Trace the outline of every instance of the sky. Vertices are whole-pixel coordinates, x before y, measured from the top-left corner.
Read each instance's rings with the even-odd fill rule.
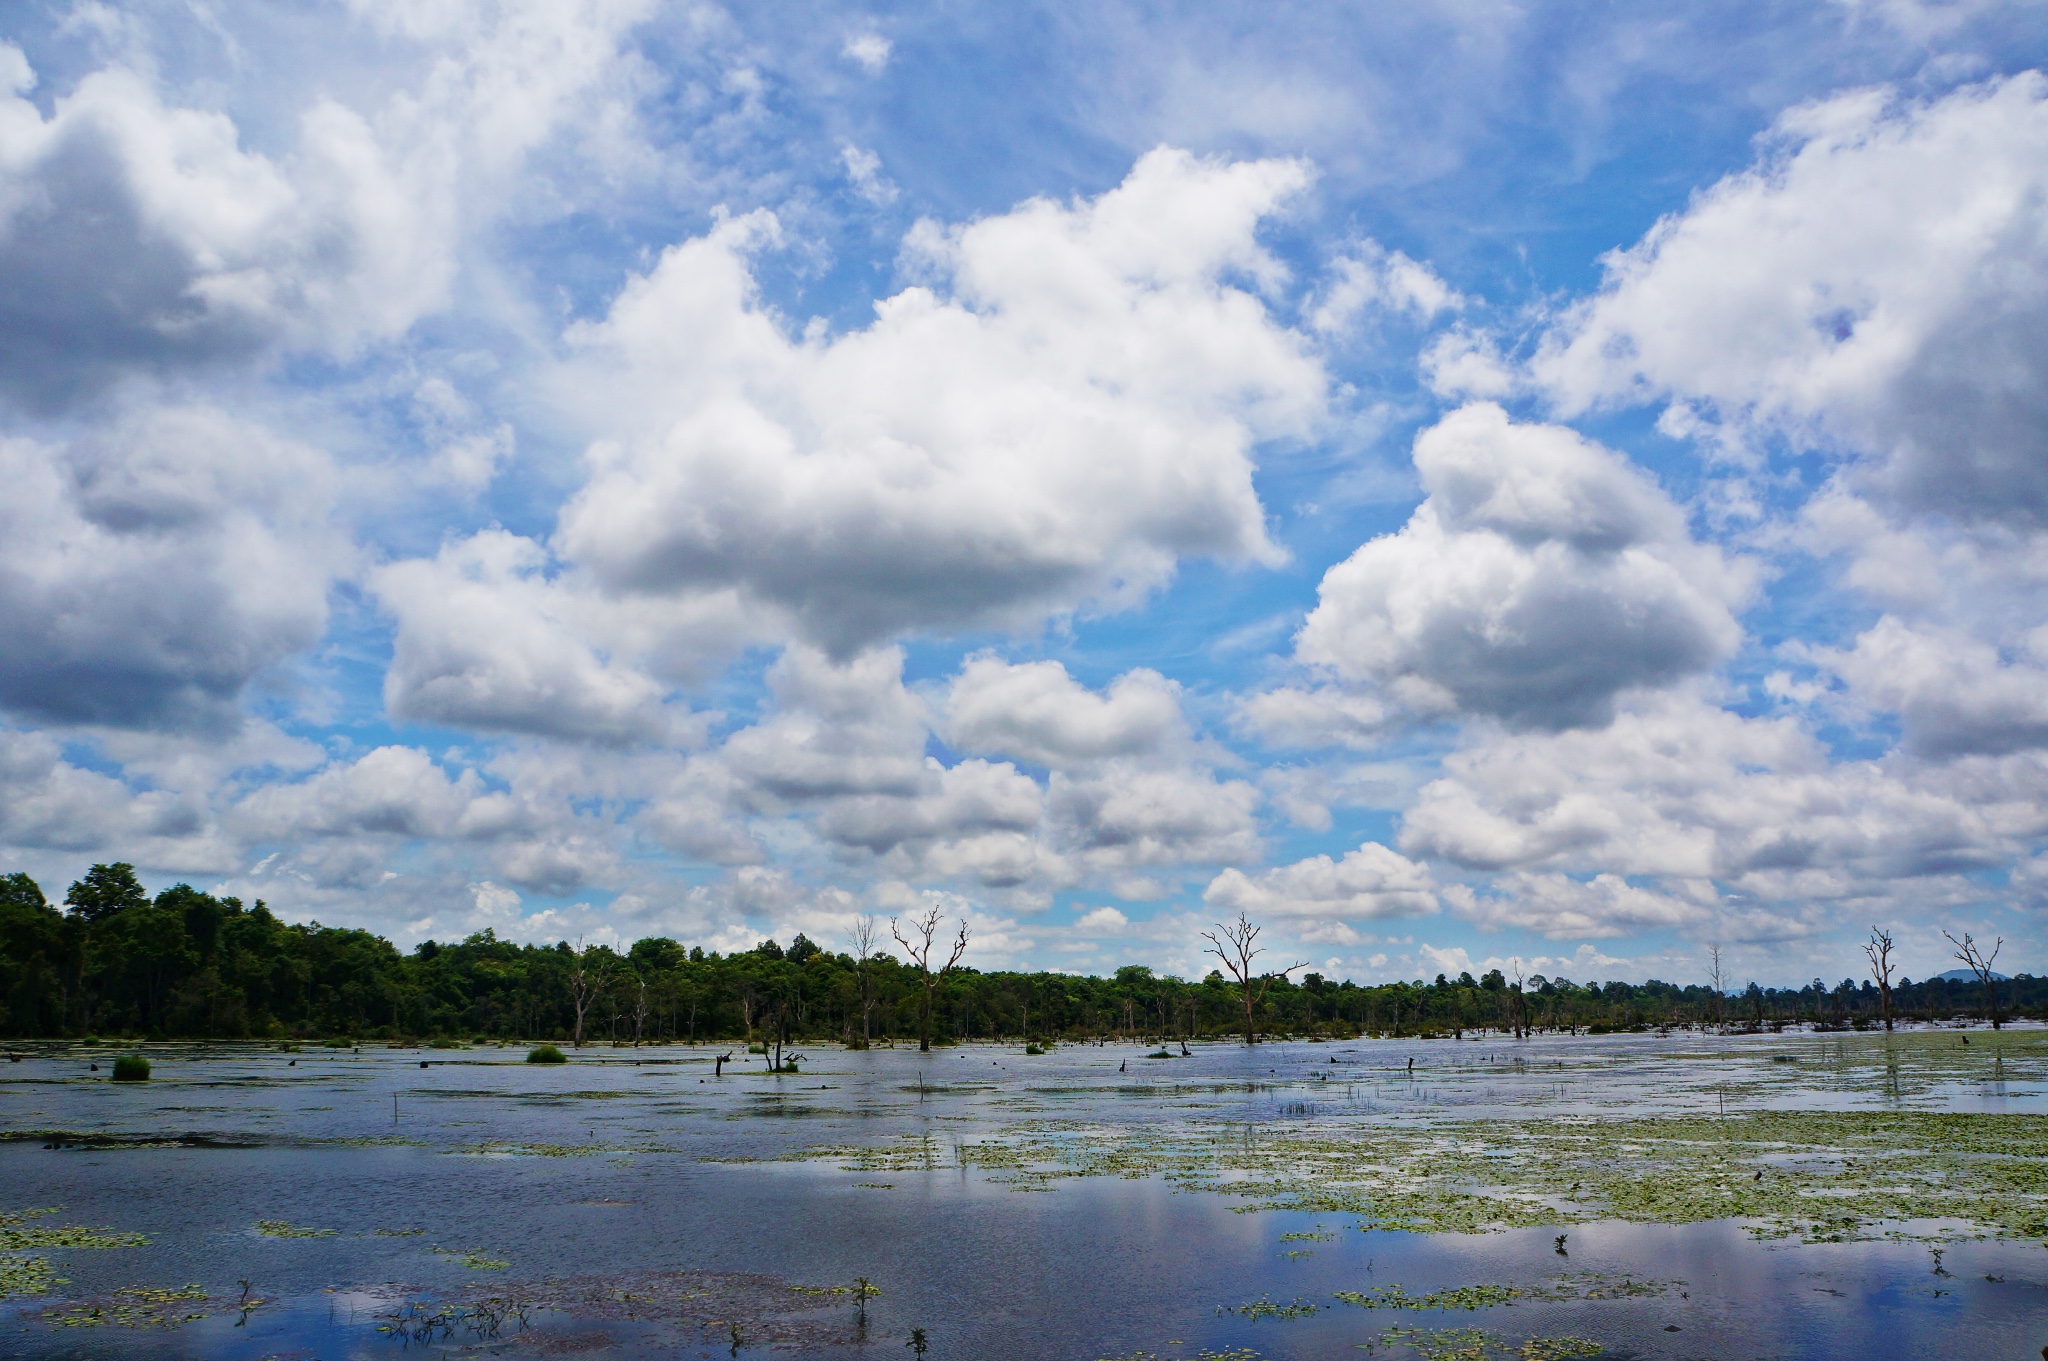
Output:
[[[657,934],[723,951],[932,910],[970,926],[973,967],[1206,972],[1201,931],[1246,912],[1282,963],[1367,982],[1475,971],[1702,983],[1717,945],[1732,985],[1863,977],[1862,940],[1889,929],[1913,978],[1954,967],[1943,931],[2005,941],[2001,971],[2048,966],[2048,173],[2048,5],[1951,0],[1326,4],[720,4],[617,0],[51,1],[0,10],[0,870],[32,874],[52,897],[98,861],[393,938],[619,942]]]

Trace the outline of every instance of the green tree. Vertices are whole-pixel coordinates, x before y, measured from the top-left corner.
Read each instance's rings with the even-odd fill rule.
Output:
[[[93,865],[82,879],[74,882],[68,890],[65,902],[88,926],[94,926],[122,911],[145,904],[149,898],[136,876],[132,865],[125,862]]]
[[[26,1036],[56,1034],[64,1027],[66,1004],[64,979],[69,940],[64,918],[47,902],[38,884],[25,873],[0,876],[0,1032]]]

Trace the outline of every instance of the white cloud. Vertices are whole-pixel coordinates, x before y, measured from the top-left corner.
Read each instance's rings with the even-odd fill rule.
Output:
[[[46,734],[0,728],[0,846],[14,851],[47,850],[124,856],[135,862],[189,870],[218,870],[233,863],[233,848],[218,832],[204,800],[175,790],[134,790],[119,779],[65,761],[60,744]]]
[[[1011,665],[988,653],[969,657],[947,691],[945,732],[948,742],[961,751],[1014,757],[1036,765],[1062,769],[1110,758],[1149,755],[1190,740],[1179,702],[1179,687],[1147,667],[1119,675],[1100,696],[1081,685],[1056,660]]]
[[[1272,747],[1311,749],[1334,747],[1369,748],[1377,745],[1396,715],[1383,700],[1336,686],[1305,688],[1284,686],[1243,698],[1235,716],[1239,726]]]
[[[848,38],[842,50],[842,54],[872,74],[878,74],[887,64],[892,52],[892,44],[888,39],[877,34],[869,33]]]
[[[1572,310],[1544,344],[1530,368],[1568,413],[1598,402],[1675,397],[1704,404],[1724,422],[1784,432],[1810,445],[1877,456],[1867,481],[1899,506],[1976,520],[2036,526],[2048,521],[2048,351],[2039,341],[2048,323],[2048,78],[2030,73],[1918,102],[1867,89],[1799,108],[1780,119],[1763,162],[1712,186],[1629,249],[1609,255],[1601,292]]]
[[[350,764],[331,766],[296,784],[276,783],[257,788],[235,806],[231,819],[236,833],[252,842],[273,843],[312,838],[373,836],[403,839],[444,838],[491,838],[532,829],[534,819],[511,796],[486,790],[473,770],[450,776],[417,748],[389,746],[375,749]]]
[[[1123,913],[1114,907],[1105,905],[1093,909],[1076,918],[1071,927],[1074,934],[1085,937],[1096,936],[1119,936],[1129,930],[1131,923]]]
[[[1252,816],[1259,800],[1256,789],[1245,781],[1217,780],[1205,772],[1186,768],[1150,769],[1111,761],[1089,775],[1077,776],[1055,771],[1049,787],[1049,811],[1063,835],[1087,864],[1100,870],[1255,860],[1260,852]],[[1147,896],[1144,890],[1124,896]]]
[[[861,149],[849,143],[841,146],[841,160],[850,181],[861,196],[877,206],[885,206],[895,201],[899,194],[897,186],[881,173],[881,160],[874,152]]]
[[[616,740],[658,736],[667,724],[662,705],[664,687],[629,664],[613,664],[590,640],[581,600],[544,575],[545,553],[537,544],[499,529],[444,546],[437,558],[393,563],[371,574],[377,597],[398,622],[393,660],[385,679],[385,705],[394,716],[492,730]]]
[[[1907,748],[1919,755],[1942,758],[1971,753],[1998,754],[2048,746],[2048,631],[2039,627],[2024,638],[2022,655],[2002,659],[1998,649],[1955,629],[1911,625],[1889,614],[1857,638],[1851,649],[1803,649],[1807,658],[1841,677],[1858,703],[1872,709],[1899,715]]]
[[[1249,876],[1235,868],[1226,869],[1209,884],[1203,895],[1204,903],[1223,912],[1243,911],[1258,916],[1358,921],[1428,914],[1438,909],[1435,888],[1428,869],[1375,842],[1366,842],[1337,861],[1323,854]]]
[[[237,702],[249,681],[311,644],[326,626],[329,581],[348,563],[347,542],[328,524],[334,475],[325,455],[207,408],[142,409],[60,447],[0,437],[0,635],[0,705],[31,718],[68,723],[227,729],[239,722]]]
[[[1256,243],[1257,226],[1307,180],[1295,162],[1217,163],[1162,149],[1145,156],[1118,189],[1069,206],[1038,200],[960,228],[919,227],[910,247],[945,287],[915,286],[877,304],[874,323],[848,334],[792,340],[757,299],[746,257],[778,230],[766,213],[728,220],[707,236],[670,249],[651,273],[629,282],[603,320],[571,331],[585,359],[562,381],[614,435],[590,446],[590,480],[563,511],[555,549],[615,593],[688,593],[729,588],[790,622],[800,635],[844,654],[908,631],[1025,623],[1082,605],[1127,605],[1165,581],[1183,555],[1276,562],[1251,481],[1251,450],[1259,440],[1305,433],[1323,410],[1324,376],[1300,337],[1281,328],[1231,276],[1277,281],[1279,267]]]
[[[1996,867],[2048,830],[2037,800],[2048,785],[2048,769],[2036,754],[1962,759],[1947,767],[1923,767],[1901,759],[1832,762],[1823,746],[1793,719],[1746,719],[1686,694],[1636,699],[1604,730],[1481,735],[1450,756],[1404,817],[1399,843],[1404,852],[1480,870],[1528,870],[1652,879],[1654,891],[1703,902],[1698,885],[1717,882],[1725,894],[1722,917],[1763,914],[1741,928],[1752,936],[1817,920],[1839,904],[1889,902],[1916,909],[1983,896],[1968,874]],[[1578,888],[1571,911],[1662,912],[1625,893],[1609,901]]]
[[[1715,896],[1710,888],[1704,902],[1630,884],[1624,877],[1609,873],[1578,879],[1561,874],[1519,872],[1497,878],[1483,895],[1460,894],[1453,898],[1461,914],[1491,928],[1514,927],[1533,931],[1554,939],[1597,939],[1627,936],[1637,932],[1698,927],[1714,917]]]
[[[1367,240],[1354,252],[1339,257],[1330,268],[1331,277],[1308,311],[1308,324],[1315,332],[1328,336],[1350,331],[1369,310],[1403,314],[1425,323],[1441,312],[1461,308],[1465,300],[1430,268],[1397,250],[1393,251]]]
[[[1750,572],[1690,537],[1682,513],[1649,478],[1619,456],[1562,427],[1513,424],[1498,406],[1478,403],[1456,411],[1417,438],[1414,459],[1428,496],[1401,532],[1372,540],[1324,575],[1319,602],[1297,637],[1297,657],[1353,683],[1371,683],[1419,714],[1493,714],[1515,725],[1557,727],[1604,722],[1623,691],[1668,685],[1706,670],[1732,653],[1742,634],[1732,611],[1749,593]]]

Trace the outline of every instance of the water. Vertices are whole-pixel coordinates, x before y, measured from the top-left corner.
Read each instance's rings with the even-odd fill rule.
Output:
[[[978,1044],[947,1051],[814,1049],[799,1075],[770,1075],[745,1054],[714,1079],[711,1047],[582,1051],[563,1067],[526,1066],[515,1049],[284,1051],[202,1046],[153,1048],[149,1084],[107,1083],[111,1051],[46,1046],[0,1075],[0,1212],[61,1207],[20,1227],[79,1225],[147,1234],[146,1246],[36,1251],[67,1284],[0,1304],[0,1353],[29,1357],[747,1356],[900,1357],[915,1326],[940,1358],[1192,1357],[1247,1348],[1266,1358],[1522,1355],[1530,1339],[1581,1339],[1622,1358],[2034,1356],[2048,1339],[2048,1233],[1986,1239],[1966,1218],[1867,1225],[1849,1242],[1751,1236],[1752,1218],[1662,1224],[1645,1211],[1483,1233],[1407,1233],[1369,1227],[1350,1209],[1283,1209],[1382,1150],[1432,1187],[1413,1214],[1462,1213],[1447,1187],[1478,1175],[1500,1195],[1559,1205],[1565,1177],[1623,1175],[1637,1145],[1624,1141],[1565,1171],[1543,1139],[1592,1121],[1663,1119],[1745,1131],[1744,1118],[1915,1119],[1967,1112],[2031,1149],[2048,1084],[2048,1032],[1876,1036],[1672,1037],[1196,1046],[1192,1058],[1147,1059],[1148,1046],[1063,1046],[1042,1058]],[[1976,1165],[1929,1153],[1889,1164],[1864,1145],[1743,1155],[1730,1185],[1803,1187],[1799,1212],[1918,1178],[1943,1211],[1940,1188]],[[1410,1298],[1463,1287],[1520,1288],[1513,1303],[1478,1309],[1367,1309],[1340,1301],[1396,1286]],[[2016,1179],[1996,1149],[2003,1204],[2042,1202],[2038,1164]],[[1455,1176],[1425,1166],[1440,1139],[1462,1148]],[[1395,1327],[1434,1330],[1419,1351],[1387,1336]],[[864,1331],[851,1287],[872,1280]]]

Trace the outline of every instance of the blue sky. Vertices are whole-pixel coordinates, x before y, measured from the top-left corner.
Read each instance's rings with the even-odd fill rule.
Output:
[[[1200,971],[1198,931],[1242,910],[1327,974],[1378,980],[1497,965],[1576,978],[1701,978],[1709,945],[1770,984],[1854,975],[1871,925],[1894,930],[1915,976],[1949,967],[1943,929],[2008,939],[2001,965],[2035,969],[2048,876],[2048,406],[2040,398],[2048,297],[2048,6],[1872,0],[1787,5],[879,6],[360,1],[333,5],[20,5],[0,29],[0,451],[10,487],[0,523],[0,861],[52,892],[102,859],[395,937],[676,938],[728,950],[800,930],[837,944],[857,916],[937,909],[972,923],[975,964]]]

